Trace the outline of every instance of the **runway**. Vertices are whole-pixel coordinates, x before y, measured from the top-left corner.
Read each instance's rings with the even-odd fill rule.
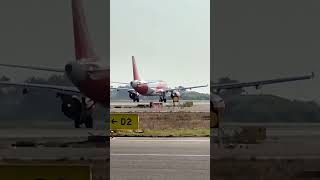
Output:
[[[258,127],[266,127],[267,139],[257,144],[237,144],[237,142],[223,144],[219,146],[211,139],[211,145],[210,149],[211,153],[211,170],[214,179],[222,180],[225,179],[235,179],[238,177],[246,177],[246,179],[299,179],[303,180],[312,179],[319,179],[320,165],[320,123],[240,123],[232,124],[224,123],[224,128],[229,130],[233,128],[253,126]]]
[[[44,129],[30,128],[3,128],[0,132],[0,161],[9,162],[14,160],[27,161],[30,163],[37,163],[33,160],[41,161],[64,162],[74,162],[92,163],[96,174],[96,168],[99,174],[107,173],[103,167],[110,163],[111,180],[116,180],[136,180],[151,179],[155,180],[159,179],[194,180],[192,179],[209,180],[210,172],[210,153],[209,155],[210,138],[134,138],[116,137],[110,140],[111,149],[103,148],[80,144],[75,147],[56,147],[56,143],[74,142],[87,140],[89,134],[102,134],[103,130],[69,129],[62,129],[48,128]],[[55,146],[23,147],[12,147],[11,144],[20,141],[43,143],[46,142]]]
[[[217,158],[215,159],[224,158],[249,158],[254,156],[259,159],[276,158],[290,158],[297,159],[320,158],[320,124],[318,123],[235,123],[225,123],[223,127],[230,132],[231,129],[241,126],[244,127],[252,126],[261,127],[266,127],[267,139],[262,142],[263,143],[244,145],[241,149],[238,145],[236,148],[224,148],[220,147],[212,142],[211,150],[212,154],[211,158]],[[211,129],[211,135],[214,134],[216,130]]]
[[[111,152],[110,168],[111,174],[111,180],[124,180],[128,179],[133,180],[151,179],[155,180],[159,179],[194,180],[192,179],[209,180],[210,176],[210,153],[209,155],[210,138],[133,138],[117,137],[110,140]]]
[[[217,160],[216,167],[219,171],[225,169],[226,165],[234,165],[227,160],[231,158],[242,159],[250,159],[254,156],[256,160],[263,159],[297,159],[302,161],[309,160],[320,159],[320,124],[300,123],[295,124],[291,123],[273,124],[269,123],[259,124],[248,124],[244,123],[234,124],[224,124],[225,129],[229,128],[243,126],[258,126],[267,128],[267,140],[260,144],[249,144],[247,149],[245,146],[233,148],[218,148],[216,144],[211,149],[214,156],[210,156],[210,138],[170,138],[116,137],[110,140],[110,171],[112,180],[139,180],[175,179],[179,180],[198,179],[208,180],[210,176],[210,160]],[[93,146],[72,148],[66,147],[61,148],[55,147],[41,147],[37,148],[29,147],[21,147],[15,148],[7,146],[19,140],[31,140],[39,142],[57,142],[80,141],[87,140],[89,134],[103,135],[104,130],[71,129],[58,129],[50,127],[45,129],[31,128],[11,128],[2,128],[0,132],[0,158],[5,162],[11,159],[30,160],[53,160],[66,159],[74,161],[93,160],[103,161],[106,165],[109,161],[109,149],[105,148],[98,148]],[[299,166],[304,166],[308,168],[318,170],[316,166],[302,164]],[[97,169],[102,163],[95,166]],[[104,168],[99,172],[104,172]]]

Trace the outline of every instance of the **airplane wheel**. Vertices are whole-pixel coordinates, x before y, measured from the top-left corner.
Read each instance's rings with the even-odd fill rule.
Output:
[[[139,99],[135,100],[138,102],[139,102]]]
[[[93,118],[90,116],[89,115],[86,119],[85,124],[86,128],[93,128]]]

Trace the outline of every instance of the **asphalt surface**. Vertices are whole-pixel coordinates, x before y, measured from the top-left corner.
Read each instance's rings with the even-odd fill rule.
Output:
[[[250,144],[246,146],[232,148],[218,147],[217,144],[211,144],[212,148],[210,150],[210,138],[142,138],[116,137],[110,140],[110,157],[111,179],[115,180],[172,179],[209,179],[210,175],[210,159],[230,157],[237,158],[252,158],[253,156],[258,159],[279,159],[283,158],[302,159],[320,159],[320,124],[297,123],[267,124],[245,124],[224,124],[224,129],[235,128],[241,126],[258,126],[267,128],[267,140],[260,144]],[[66,159],[75,160],[86,159],[109,160],[109,149],[105,148],[99,148],[91,146],[71,148],[67,147],[63,148],[53,147],[11,147],[10,144],[17,141],[30,140],[41,142],[51,141],[52,142],[71,142],[87,140],[89,134],[102,135],[105,130],[67,129],[58,129],[50,127],[51,128],[1,128],[0,135],[0,159],[4,160],[11,159],[31,160],[40,159]]]
[[[240,148],[240,144],[235,144],[236,146],[232,148],[226,148],[226,146],[219,146],[211,140],[211,158],[224,158],[228,157],[237,158],[249,158],[254,157],[259,159],[278,158],[307,159],[320,158],[320,123],[283,123],[275,124],[277,123],[255,124],[242,124],[226,124],[223,126],[226,132],[236,128],[240,126],[245,126],[266,127],[267,139],[261,143],[257,144],[253,144],[243,145]],[[211,129],[211,135],[217,132],[213,129]]]
[[[133,138],[117,137],[110,140],[111,151],[111,158],[110,162],[111,172],[111,180],[137,180],[150,179],[155,180],[159,179],[192,180],[196,179],[199,180],[210,180],[210,156],[209,154],[210,138]]]
[[[184,180],[193,179],[208,180],[210,175],[210,156],[209,154],[210,138],[132,138],[116,137],[110,140],[111,149],[95,147],[91,145],[82,145],[79,147],[48,147],[44,146],[34,147],[15,147],[11,145],[19,141],[57,144],[55,143],[78,142],[87,140],[90,134],[100,135],[105,132],[102,130],[71,129],[63,129],[47,128],[43,129],[33,128],[9,128],[0,130],[0,161],[15,160],[65,160],[104,160],[110,163],[111,179],[116,180],[120,179],[123,180],[128,179],[133,180],[137,179],[141,180],[146,179],[169,179]]]
[[[87,159],[109,159],[109,149],[97,147],[94,143],[79,143],[81,142],[85,142],[88,140],[88,136],[93,135],[101,135],[105,134],[103,130],[70,129],[49,129],[29,128],[11,128],[7,129],[1,129],[0,134],[0,159],[37,159],[42,160],[67,159],[78,160],[82,158]],[[17,146],[12,145],[17,143],[20,144],[28,144],[32,143],[37,144],[46,144],[34,147],[29,145]],[[78,145],[66,147],[59,147],[60,145],[65,143],[73,143]]]

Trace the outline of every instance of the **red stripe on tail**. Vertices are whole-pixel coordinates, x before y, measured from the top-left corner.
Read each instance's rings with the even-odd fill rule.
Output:
[[[76,60],[85,59],[90,60],[94,60],[97,58],[92,46],[89,36],[88,28],[86,22],[83,9],[82,2],[81,0],[72,0],[72,10],[73,20],[74,40],[75,52]]]
[[[141,80],[139,76],[136,64],[134,56],[132,56],[132,60],[133,72],[133,79],[136,80]]]

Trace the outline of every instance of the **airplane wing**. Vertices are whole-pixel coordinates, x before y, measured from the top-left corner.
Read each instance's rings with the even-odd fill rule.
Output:
[[[112,84],[119,84],[128,85],[129,87],[130,83],[124,82],[111,81]],[[160,81],[161,80],[155,80],[151,81],[146,81],[142,83],[147,84],[156,83]]]
[[[7,64],[1,64],[0,62],[0,66],[6,67],[19,68],[33,70],[38,70],[42,71],[55,72],[64,73],[65,71],[65,69],[63,68],[54,68],[50,67],[36,66],[27,66],[23,65]],[[102,71],[103,72],[107,70],[110,70],[108,69],[90,69],[86,71],[91,72],[98,72]]]
[[[226,83],[220,84],[222,83],[216,83],[210,86],[212,87],[212,88],[217,90],[218,91],[222,90],[223,89],[233,89],[247,87],[256,87],[256,89],[262,88],[261,87],[262,85],[266,85],[270,84],[281,83],[285,82],[303,80],[310,79],[314,78],[314,73],[313,73],[310,75],[301,76],[282,78],[268,80],[258,81],[247,82],[237,83]]]
[[[120,90],[131,91],[136,91],[132,88],[118,87],[110,87],[111,90],[115,90],[120,91]]]
[[[111,81],[112,84],[119,84],[130,85],[130,83],[123,82],[119,82]]]
[[[19,65],[9,64],[1,64],[0,62],[0,66],[7,67],[20,68],[24,69],[39,70],[45,71],[58,72],[65,72],[65,70],[61,68],[54,68],[48,67],[32,66]]]
[[[203,85],[199,86],[195,86],[185,87],[174,88],[166,90],[166,92],[170,92],[178,90],[176,91],[179,91],[188,90],[189,88],[189,90],[197,88],[207,87],[209,85]]]
[[[79,95],[81,94],[79,90],[75,87],[64,86],[50,85],[44,84],[26,83],[20,83],[14,82],[0,81],[0,86],[11,86],[25,88],[45,89],[58,93],[72,95]]]

